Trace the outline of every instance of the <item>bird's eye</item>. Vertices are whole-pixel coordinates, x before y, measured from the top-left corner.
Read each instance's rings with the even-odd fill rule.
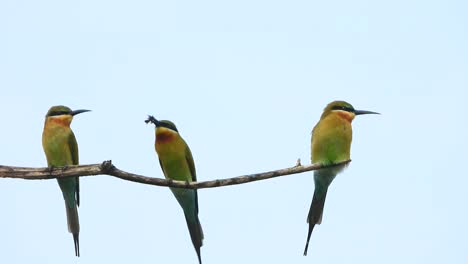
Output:
[[[335,106],[331,109],[334,110],[338,110],[350,112],[354,112],[354,109],[352,107],[342,106]]]
[[[338,110],[339,109],[340,110],[347,111],[347,108],[344,106],[339,106]]]

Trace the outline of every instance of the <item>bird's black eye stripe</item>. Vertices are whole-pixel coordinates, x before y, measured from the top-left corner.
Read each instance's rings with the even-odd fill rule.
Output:
[[[49,115],[51,116],[55,116],[64,115],[71,114],[67,111],[56,111],[58,112],[53,112]]]
[[[178,132],[177,128],[173,125],[167,123],[161,122],[160,122],[159,126],[167,128],[172,130]]]
[[[349,107],[343,106],[335,106],[331,108],[333,109],[331,110],[340,110],[350,112],[354,112],[354,109]]]

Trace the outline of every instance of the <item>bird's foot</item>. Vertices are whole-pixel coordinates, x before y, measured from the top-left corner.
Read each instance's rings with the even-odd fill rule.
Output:
[[[185,182],[185,186],[189,186],[190,184],[190,183],[187,179]]]
[[[52,166],[49,166],[47,169],[48,172],[50,176],[53,176],[53,171],[54,171],[56,167]]]
[[[69,169],[69,165],[65,165],[60,167],[61,171],[61,174],[63,174],[63,172]]]

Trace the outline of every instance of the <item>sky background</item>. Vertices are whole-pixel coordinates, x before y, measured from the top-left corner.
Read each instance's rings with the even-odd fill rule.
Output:
[[[2,0],[0,4],[0,114],[3,125],[0,134],[0,165],[44,167],[46,162],[41,143],[44,116],[51,106],[61,104],[77,109],[93,110],[75,118],[72,124],[79,146],[81,164],[99,163],[110,158],[119,169],[153,177],[163,177],[154,148],[154,126],[143,123],[147,114],[174,121],[193,152],[199,180],[213,180],[293,166],[298,158],[310,163],[310,133],[326,104],[336,99],[347,100],[356,108],[381,112],[380,116],[358,116],[353,123],[352,162],[347,170],[336,178],[329,190],[322,225],[315,228],[307,257],[302,256],[307,230],[306,218],[314,189],[312,172],[247,184],[199,191],[200,218],[205,234],[202,259],[206,263],[468,263],[467,177],[464,166],[467,162],[468,35],[468,2],[448,0],[424,1],[338,1],[60,1]],[[108,176],[81,178],[80,236],[81,258],[75,258],[72,237],[67,231],[63,198],[55,180],[30,181],[14,179],[0,179],[0,263],[197,263],[181,209],[167,188],[132,183]]]

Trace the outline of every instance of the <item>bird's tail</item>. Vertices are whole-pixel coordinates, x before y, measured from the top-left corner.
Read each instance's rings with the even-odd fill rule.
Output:
[[[66,203],[66,209],[68,228],[69,232],[73,234],[74,243],[75,247],[75,252],[76,256],[80,257],[79,248],[79,232],[80,230],[79,221],[77,208],[76,204],[74,207],[69,207]]]
[[[193,217],[193,214],[189,216],[189,215],[185,214],[185,216],[187,224],[190,234],[192,242],[197,254],[198,258],[200,264],[202,263],[201,258],[201,253],[200,248],[202,247],[203,243],[203,241],[202,243],[204,237],[203,232],[198,216]]]
[[[307,254],[309,243],[313,229],[316,224],[321,224],[324,206],[328,187],[326,187],[322,190],[316,188],[314,192],[313,198],[307,219],[307,221],[309,224],[308,234],[304,252],[304,256],[308,255]]]

